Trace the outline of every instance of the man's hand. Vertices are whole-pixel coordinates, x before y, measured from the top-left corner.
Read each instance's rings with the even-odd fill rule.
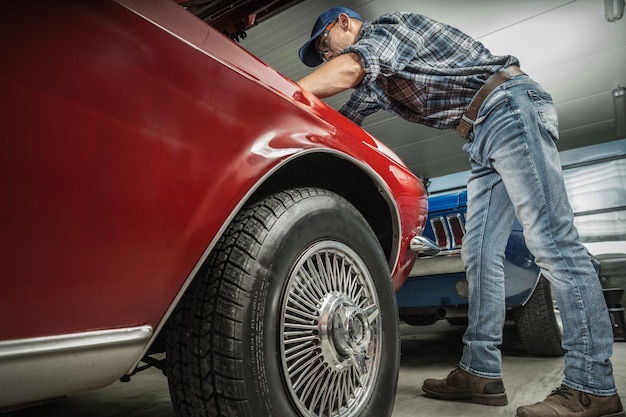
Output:
[[[301,79],[298,83],[302,88],[307,90],[320,98],[324,98],[332,96],[351,88],[358,86],[363,79],[365,74],[360,57],[357,53],[349,52],[333,58],[329,61],[323,64],[314,71]]]

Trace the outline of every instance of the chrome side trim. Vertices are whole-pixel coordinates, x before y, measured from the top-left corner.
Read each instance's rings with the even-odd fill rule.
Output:
[[[429,257],[418,257],[408,277],[415,277],[464,272],[465,270],[460,254],[460,250],[455,251],[443,251],[435,256]]]
[[[139,327],[96,331],[64,335],[14,340],[4,341],[0,341],[0,361],[7,359],[14,359],[18,356],[74,349],[124,343],[132,343],[138,341],[145,341],[152,335],[152,326],[141,326]]]
[[[153,333],[152,326],[136,326],[138,327],[94,331],[46,337],[13,340],[0,342],[0,380],[5,382],[0,393],[0,408],[53,398],[68,394],[106,386],[116,381],[127,373],[134,365]]]

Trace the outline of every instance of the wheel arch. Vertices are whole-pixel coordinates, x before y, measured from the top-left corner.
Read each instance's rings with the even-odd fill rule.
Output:
[[[164,351],[165,325],[183,296],[196,276],[201,266],[228,225],[240,210],[252,203],[278,191],[299,187],[318,187],[332,191],[347,199],[365,218],[374,232],[386,258],[391,273],[399,256],[400,217],[391,192],[376,172],[365,164],[342,153],[324,150],[304,152],[284,161],[259,180],[253,191],[247,194],[231,214],[217,236],[210,242],[206,252],[186,281],[156,329],[151,340],[147,345],[141,357]],[[139,360],[131,370],[138,366]]]
[[[344,155],[327,152],[309,152],[290,160],[282,165],[263,181],[250,198],[248,202],[260,199],[277,191],[298,187],[307,186],[323,188],[336,193],[347,199],[363,215],[374,231],[387,260],[391,271],[395,265],[398,253],[398,237],[400,233],[400,223],[398,211],[390,191],[374,171],[365,165]]]

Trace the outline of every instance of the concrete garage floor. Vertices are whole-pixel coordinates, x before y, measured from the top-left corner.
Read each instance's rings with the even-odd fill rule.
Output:
[[[562,358],[543,358],[526,356],[515,334],[514,328],[505,328],[505,343],[502,349],[504,357],[503,364],[504,380],[509,399],[509,405],[504,407],[490,407],[461,402],[448,402],[425,398],[420,389],[423,379],[430,377],[442,378],[457,364],[462,348],[461,338],[464,328],[450,326],[445,321],[426,327],[413,327],[401,324],[402,346],[402,355],[399,382],[393,417],[433,416],[440,417],[454,417],[515,416],[515,411],[518,406],[542,400],[550,391],[560,385],[563,363]],[[8,417],[174,417],[167,386],[167,381],[158,370],[150,369],[135,376],[130,383],[118,382],[104,389],[73,395],[61,401],[1,415]],[[613,362],[617,386],[622,398],[626,398],[626,342],[616,342],[614,351]]]

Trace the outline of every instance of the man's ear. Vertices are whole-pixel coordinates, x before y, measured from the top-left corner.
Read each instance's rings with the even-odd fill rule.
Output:
[[[340,25],[340,27],[343,29],[341,30],[346,30],[349,28],[350,22],[350,17],[345,13],[341,13],[338,17]]]

